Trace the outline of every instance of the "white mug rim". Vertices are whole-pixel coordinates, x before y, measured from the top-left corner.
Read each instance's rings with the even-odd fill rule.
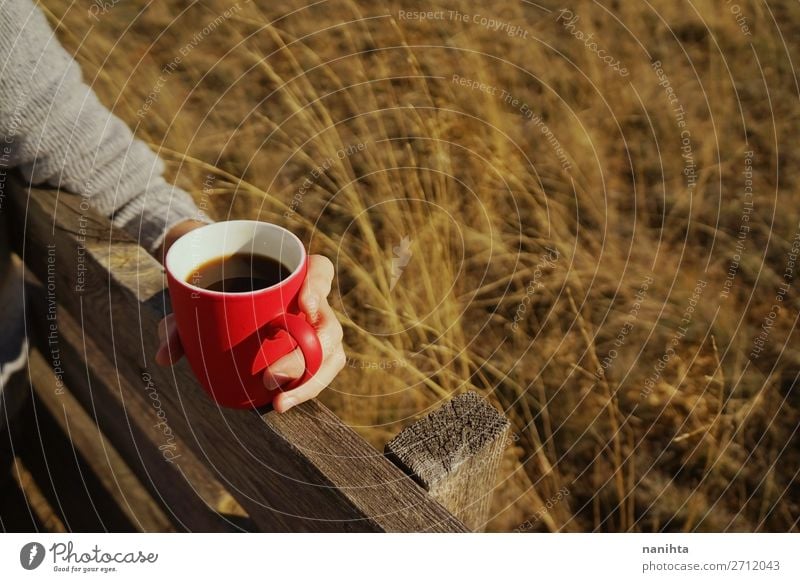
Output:
[[[228,299],[237,298],[249,298],[270,292],[287,284],[298,277],[303,266],[307,261],[307,253],[305,247],[299,237],[289,230],[279,225],[263,221],[242,219],[216,222],[207,224],[192,230],[181,237],[172,244],[166,255],[164,262],[164,267],[171,277],[183,287],[193,292],[212,297],[223,297]],[[202,232],[212,229],[220,229],[224,224],[224,228],[242,226],[248,226],[260,229],[263,228],[276,229],[289,236],[296,244],[300,251],[300,257],[298,263],[289,276],[277,283],[268,287],[246,292],[233,292],[215,291],[194,285],[183,278],[176,275],[175,270],[170,266],[183,247],[194,237],[202,236]],[[254,254],[280,260],[274,256],[251,251]],[[193,268],[195,269],[201,265],[197,264]],[[204,262],[212,259],[205,259]]]

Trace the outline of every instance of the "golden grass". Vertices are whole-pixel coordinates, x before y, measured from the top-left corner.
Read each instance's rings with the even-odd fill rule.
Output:
[[[123,2],[91,20],[87,1],[46,0],[51,16],[101,98],[167,159],[174,179],[214,209],[215,217],[256,217],[285,224],[337,264],[337,284],[332,299],[344,326],[351,364],[322,399],[378,448],[416,416],[456,393],[474,389],[507,412],[516,431],[497,486],[490,529],[531,531],[796,530],[798,514],[798,389],[793,383],[800,362],[794,330],[800,304],[793,281],[759,358],[748,357],[778,291],[798,224],[797,164],[798,87],[792,64],[799,61],[800,5],[794,2],[738,2],[753,36],[744,35],[729,6],[716,1],[579,2],[570,10],[581,18],[570,27],[553,2],[502,2],[479,8],[468,2],[319,2],[314,5],[244,2],[182,57],[180,49],[234,2]],[[401,19],[398,10],[457,10],[515,24],[527,35],[513,37],[471,21]],[[743,223],[745,151],[753,150],[754,210]],[[630,73],[624,77],[612,70],[574,34],[589,34]],[[723,293],[742,224],[750,226],[728,295]],[[685,117],[677,116],[652,62],[659,61]],[[684,128],[697,174],[692,185],[680,147]],[[497,90],[464,87],[452,75],[484,83]],[[136,115],[160,84],[147,112]]]

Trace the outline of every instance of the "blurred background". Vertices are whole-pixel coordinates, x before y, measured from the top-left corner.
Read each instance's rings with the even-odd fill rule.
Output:
[[[794,257],[800,244],[797,131],[800,3],[786,1],[576,1],[568,7],[547,1],[317,2],[216,1],[122,2],[42,0],[49,19],[103,102],[168,162],[170,176],[217,219],[256,218],[285,225],[337,265],[332,302],[344,327],[349,364],[321,400],[379,449],[403,427],[455,394],[473,389],[506,412],[513,425],[493,500],[490,531],[797,531],[800,508],[798,298]]]

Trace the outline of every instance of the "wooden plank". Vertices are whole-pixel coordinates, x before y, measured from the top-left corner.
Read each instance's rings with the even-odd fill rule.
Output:
[[[29,366],[31,382],[36,394],[37,402],[45,406],[72,445],[86,462],[103,487],[127,518],[128,522],[138,530],[145,532],[174,531],[171,523],[99,428],[83,409],[68,389],[61,389],[52,370],[39,351],[35,349],[30,351]]]
[[[65,533],[67,529],[21,458],[15,457],[10,476],[11,483],[0,481],[0,489],[3,493],[0,497],[0,525],[4,532],[36,532]]]
[[[22,429],[28,424],[35,424],[32,400],[27,397],[24,403],[13,415],[13,428],[4,423],[0,430],[0,532],[66,532],[64,524],[54,510],[19,455],[23,449],[30,445]],[[23,382],[22,374],[17,374],[11,382]]]
[[[49,506],[69,532],[100,532],[104,531],[133,532],[136,528],[102,484],[85,459],[47,409],[34,394],[32,398],[34,416],[33,421],[25,425],[21,434],[22,445],[19,450],[19,457],[23,465],[28,471]],[[30,486],[25,492],[30,494]]]
[[[430,494],[474,531],[483,530],[487,521],[498,468],[511,426],[508,419],[474,392],[468,392],[455,397],[402,431],[386,445],[385,450],[388,457],[421,484]]]
[[[253,529],[241,507],[232,501],[229,494],[177,435],[166,435],[153,400],[145,401],[136,392],[142,392],[148,386],[144,381],[132,382],[118,375],[118,370],[92,339],[66,310],[59,308],[56,313],[58,341],[52,346],[47,343],[47,331],[36,330],[37,342],[44,350],[57,349],[51,355],[58,358],[62,390],[67,387],[120,453],[141,482],[179,530],[207,532],[246,531]],[[29,286],[29,311],[35,315],[44,315],[46,302]],[[178,457],[167,461],[163,450],[178,451]]]
[[[37,516],[48,530],[60,531],[62,527],[71,532],[122,531],[135,531],[134,526],[94,473],[80,450],[75,447],[68,435],[43,403],[38,399],[38,392],[33,390],[24,407],[25,413],[15,418],[14,443],[17,462],[13,470],[14,474],[28,501],[30,511]],[[36,373],[46,367],[33,353],[32,365],[25,373],[25,391],[30,391],[29,379],[38,384],[40,380]]]
[[[165,293],[161,266],[125,235],[111,228],[107,221],[92,214],[77,197],[46,190],[29,189],[12,180],[10,200],[19,216],[17,226],[23,236],[19,254],[53,294],[58,303],[69,310],[112,362],[122,389],[125,382],[140,382],[145,375],[157,388],[162,408],[173,433],[180,436],[246,510],[253,521],[263,530],[314,531],[464,531],[464,526],[391,463],[317,401],[305,403],[285,413],[219,409],[200,388],[184,363],[166,371],[151,363],[157,347],[156,327],[164,312]],[[140,400],[147,397],[142,389],[135,394]]]

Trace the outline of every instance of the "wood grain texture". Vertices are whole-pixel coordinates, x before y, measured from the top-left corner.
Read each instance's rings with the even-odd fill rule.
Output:
[[[38,401],[45,406],[74,447],[87,462],[105,490],[128,519],[130,523],[140,531],[150,532],[173,531],[172,524],[158,506],[96,424],[85,412],[68,390],[59,390],[54,373],[39,351],[34,349],[30,351],[29,366],[31,383]]]
[[[307,402],[284,414],[219,408],[205,395],[184,362],[171,369],[158,368],[151,359],[157,348],[156,327],[164,312],[166,296],[161,266],[139,246],[82,206],[80,198],[51,190],[31,189],[14,181],[10,198],[19,217],[17,225],[21,257],[48,289],[53,288],[56,301],[71,313],[113,366],[120,383],[140,383],[135,396],[147,402],[148,395],[141,386],[145,379],[153,384],[170,427],[238,501],[260,529],[268,531],[465,531],[464,525],[317,401]]]
[[[29,280],[27,299],[36,342],[51,360],[57,356],[63,374],[55,389],[69,393],[77,399],[118,451],[179,531],[227,532],[253,529],[243,509],[234,502],[232,508],[230,495],[198,459],[177,434],[166,434],[158,414],[157,401],[139,398],[142,392],[147,392],[147,383],[138,378],[133,381],[118,375],[118,370],[81,325],[65,309],[57,308],[57,344],[48,344],[47,300]],[[164,450],[177,451],[178,457],[166,462]]]
[[[402,431],[386,445],[385,452],[389,458],[421,484],[436,499],[473,531],[482,530],[486,524],[498,468],[510,429],[509,420],[474,392],[468,392],[455,397]]]

